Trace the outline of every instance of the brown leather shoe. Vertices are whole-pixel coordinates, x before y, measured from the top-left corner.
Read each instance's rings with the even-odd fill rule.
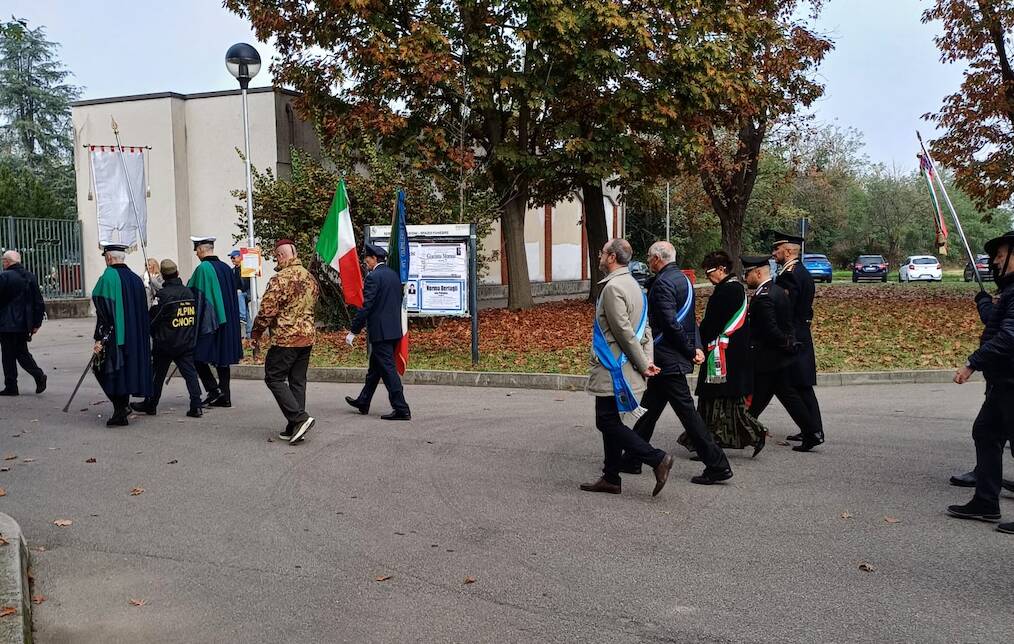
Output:
[[[584,491],[593,492],[597,492],[613,494],[621,494],[621,485],[614,484],[610,483],[603,478],[599,478],[596,482],[587,484],[581,484],[580,489]]]
[[[666,484],[670,471],[673,465],[673,456],[670,454],[666,454],[663,458],[659,465],[653,468],[656,480],[656,484],[653,491],[652,496],[657,496]]]

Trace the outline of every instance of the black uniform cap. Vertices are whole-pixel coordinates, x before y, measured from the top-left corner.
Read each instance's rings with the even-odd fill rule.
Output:
[[[773,232],[774,239],[771,244],[772,250],[783,244],[789,244],[802,245],[804,241],[804,238],[798,235],[779,232]]]
[[[1007,244],[1008,245],[1014,246],[1014,231],[1008,231],[1002,235],[986,242],[984,248],[987,254],[994,258],[1001,245]]]
[[[770,256],[752,255],[742,255],[740,258],[744,268],[748,269],[760,267],[769,265]]]
[[[102,253],[103,257],[107,252],[126,252],[128,248],[128,245],[118,244],[102,244]]]
[[[364,243],[363,257],[370,256],[376,257],[378,260],[382,261],[386,260],[388,254],[387,251],[382,248],[371,243]]]

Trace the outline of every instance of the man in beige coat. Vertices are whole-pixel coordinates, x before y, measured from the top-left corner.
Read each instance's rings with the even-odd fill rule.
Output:
[[[633,410],[646,386],[646,378],[659,374],[659,369],[653,364],[651,332],[646,320],[646,302],[644,293],[627,268],[633,254],[630,245],[625,239],[613,239],[606,243],[599,254],[600,269],[608,275],[600,282],[602,289],[596,308],[596,325],[587,392],[595,397],[596,428],[602,433],[605,458],[602,477],[593,483],[580,485],[583,491],[621,494],[620,474],[624,453],[653,468],[656,480],[653,496],[661,491],[666,482],[673,463],[673,457],[647,443],[621,421],[620,413]]]

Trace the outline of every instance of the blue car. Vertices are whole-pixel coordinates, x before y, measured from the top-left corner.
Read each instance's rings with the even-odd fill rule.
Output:
[[[833,271],[831,263],[825,255],[819,254],[804,254],[803,259],[803,263],[805,267],[811,274],[815,281],[821,281],[831,283],[833,279]]]

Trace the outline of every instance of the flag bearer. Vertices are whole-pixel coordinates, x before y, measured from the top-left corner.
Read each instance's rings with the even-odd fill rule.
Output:
[[[201,327],[195,353],[196,368],[207,395],[203,402],[206,407],[231,407],[230,366],[239,362],[243,356],[236,282],[233,269],[215,255],[214,245],[216,237],[191,237],[196,255],[200,261],[187,285],[194,292],[198,302],[198,317]],[[210,317],[210,326],[202,323]],[[212,373],[212,366],[216,367],[217,375]]]
[[[353,345],[355,337],[365,326],[371,346],[370,360],[364,386],[357,398],[346,396],[346,402],[363,414],[368,413],[371,401],[379,383],[383,381],[388,391],[392,412],[381,416],[384,420],[411,420],[411,413],[404,396],[402,382],[396,369],[394,356],[397,345],[403,334],[401,322],[402,298],[402,286],[399,274],[386,265],[387,251],[368,242],[364,247],[363,256],[369,272],[364,285],[364,305],[356,314],[346,339],[349,345]]]
[[[978,311],[985,327],[980,339],[980,346],[968,359],[967,364],[956,372],[954,382],[960,385],[968,381],[974,371],[981,371],[986,381],[985,398],[979,413],[974,422],[972,432],[976,450],[975,492],[971,501],[963,505],[953,505],[946,508],[949,514],[958,518],[973,519],[989,522],[998,522],[1001,518],[998,499],[1002,481],[1002,460],[1005,442],[1014,438],[1014,262],[1011,257],[1014,252],[1014,230],[985,243],[985,251],[990,256],[999,293],[995,299],[983,290],[975,296]],[[998,531],[1014,534],[1014,521],[998,525]]]
[[[266,330],[270,333],[271,345],[265,357],[265,381],[287,421],[286,429],[279,434],[279,438],[293,444],[302,440],[315,423],[315,419],[306,412],[305,400],[308,365],[315,337],[314,310],[319,292],[318,281],[301,265],[293,241],[281,238],[275,245],[276,273],[269,281],[256,318],[252,326],[252,337],[256,347]]]
[[[103,390],[113,404],[114,412],[107,422],[107,426],[127,426],[130,412],[129,401],[130,396],[150,397],[152,382],[149,331],[148,302],[145,288],[141,278],[133,273],[125,263],[127,246],[107,243],[102,249],[107,267],[93,288],[92,299],[96,312],[95,343],[93,349],[96,355],[93,369]]]

